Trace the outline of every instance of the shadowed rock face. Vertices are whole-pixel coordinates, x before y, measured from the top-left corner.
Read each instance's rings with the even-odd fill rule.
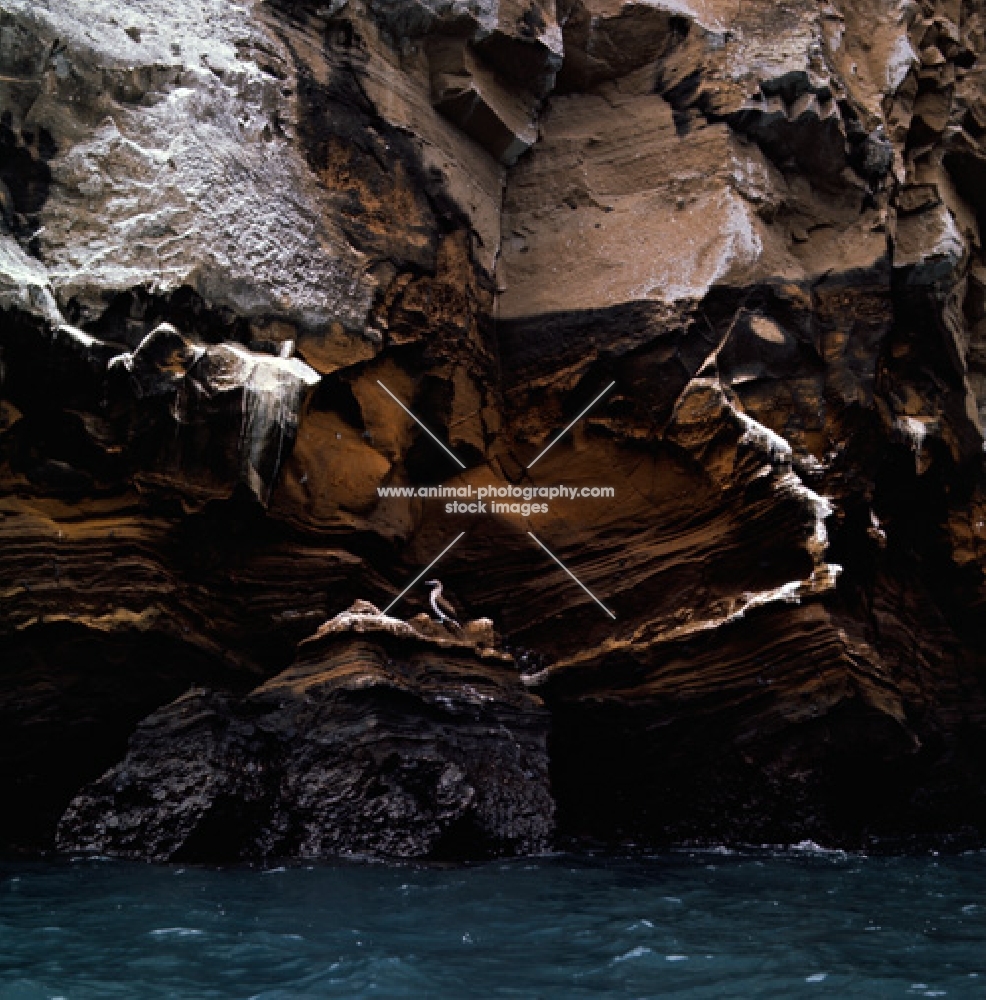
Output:
[[[359,601],[302,644],[297,663],[240,699],[196,687],[143,721],[132,738],[126,758],[73,800],[59,824],[58,846],[65,850],[93,850],[119,856],[188,861],[330,856],[346,853],[393,858],[425,857],[442,860],[543,851],[554,828],[546,743],[548,716],[539,698],[518,686],[511,657],[466,641],[428,635]]]
[[[541,702],[551,716],[550,768],[560,836],[656,842],[813,839],[853,846],[915,835],[980,842],[986,830],[986,480],[986,271],[979,228],[986,205],[986,10],[975,0],[840,3],[686,0],[441,4],[406,0],[243,4],[0,0],[0,796],[0,844],[50,846],[62,813],[62,843],[157,857],[223,855],[214,831],[243,826],[231,856],[346,851],[429,854],[536,850],[550,833],[550,798],[531,788],[516,829],[478,807],[492,795],[467,761],[507,759],[501,737],[479,735],[479,708],[437,709],[439,694],[468,703],[462,671],[477,671],[513,730],[544,735]],[[459,532],[466,532],[436,569],[457,606],[493,619],[527,674],[425,654],[412,636],[299,643],[359,597],[384,608]],[[445,501],[378,495],[379,486],[557,485],[614,487],[615,499],[558,500],[532,516],[445,514]],[[387,835],[367,789],[385,772],[333,740],[336,725],[362,733],[378,717],[397,748],[382,802],[418,802]],[[351,790],[335,813],[289,781],[325,790],[320,768]],[[616,614],[613,621],[528,536],[530,530]],[[396,394],[464,462],[461,470],[378,384]],[[613,382],[591,413],[529,470],[532,459]],[[430,734],[431,764],[400,748],[417,729]],[[343,661],[372,685],[346,687]],[[396,614],[425,607],[416,587]],[[323,700],[303,701],[307,676]]]

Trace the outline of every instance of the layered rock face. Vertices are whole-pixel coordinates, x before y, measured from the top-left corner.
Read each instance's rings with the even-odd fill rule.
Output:
[[[426,617],[420,628],[383,615],[372,605],[359,601],[303,643],[298,662],[240,699],[196,687],[140,723],[124,760],[73,800],[59,824],[60,849],[164,860],[206,861],[279,857],[320,857],[351,853],[388,858],[424,857],[447,860],[543,851],[551,841],[554,807],[550,792],[546,743],[548,716],[539,698],[517,684],[512,658],[482,645],[484,636],[442,637]]]
[[[357,851],[414,855],[533,850],[547,842],[552,805],[541,778],[502,777],[517,826],[479,807],[494,796],[466,761],[507,760],[506,742],[476,721],[502,711],[534,762],[550,712],[550,773],[559,837],[651,842],[815,840],[857,846],[915,835],[976,841],[986,832],[986,479],[986,270],[980,233],[986,163],[986,11],[977,0],[840,3],[693,0],[434,3],[429,0],[252,0],[244,4],[0,0],[0,796],[0,844],[28,848],[60,843],[158,857],[222,855],[215,832],[244,819],[230,856]],[[533,670],[493,675],[490,657],[435,666],[412,636],[297,644],[359,598],[384,608],[463,531],[435,571],[470,616],[487,615]],[[380,487],[559,485],[613,487],[610,499],[556,500],[538,512],[449,514],[443,501],[378,493]],[[410,801],[400,768],[380,803],[366,791],[378,775],[338,733],[368,733],[379,716],[397,759],[427,789],[386,834],[381,804]],[[527,534],[532,531],[616,616],[607,615]],[[466,694],[471,672],[494,693],[481,712]],[[402,741],[419,728],[430,748],[427,768]],[[458,459],[441,450],[392,397],[402,400]],[[440,720],[438,695],[473,706]],[[597,397],[598,403],[532,467],[535,458]],[[334,807],[319,782],[350,788]],[[422,608],[420,587],[393,614]]]

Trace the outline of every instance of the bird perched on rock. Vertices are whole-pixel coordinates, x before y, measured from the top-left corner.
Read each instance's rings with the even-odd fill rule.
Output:
[[[455,610],[448,600],[443,597],[443,585],[438,579],[426,581],[426,586],[431,587],[430,602],[431,607],[439,622],[443,624],[450,624],[457,629],[462,629],[455,617]]]

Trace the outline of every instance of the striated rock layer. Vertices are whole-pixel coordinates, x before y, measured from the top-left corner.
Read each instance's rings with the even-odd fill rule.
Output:
[[[147,0],[0,0],[0,796],[0,846],[34,848],[60,843],[155,857],[222,855],[212,830],[243,822],[232,856],[357,851],[428,854],[537,850],[548,838],[552,802],[539,777],[527,792],[503,778],[523,819],[482,812],[494,793],[463,761],[508,758],[501,737],[480,738],[465,674],[476,673],[537,761],[548,710],[551,784],[559,837],[645,842],[814,840],[856,846],[915,836],[980,843],[986,834],[986,261],[980,232],[986,179],[986,8],[978,1],[536,0],[440,4],[425,0],[251,0],[240,4]],[[434,572],[468,615],[491,617],[525,674],[443,659],[434,687],[417,638],[394,635],[338,653],[370,687],[349,689],[341,665],[294,649],[358,598],[384,608],[463,531]],[[453,514],[440,499],[378,494],[382,486],[537,486],[612,486],[611,498],[552,499],[543,512]],[[397,754],[384,802],[411,802],[401,767],[426,789],[388,834],[368,791],[382,767],[350,756],[338,733],[367,731],[378,711]],[[291,789],[295,780],[324,791],[320,768],[350,783],[344,808]],[[432,742],[427,768],[402,739],[418,729]],[[458,458],[441,450],[392,397],[401,400]],[[611,615],[556,564],[529,532],[573,571]],[[393,614],[424,608],[418,584]],[[541,458],[542,451],[595,399],[597,405]],[[470,706],[441,719],[439,695]],[[304,702],[305,676],[322,694]]]
[[[539,698],[518,686],[510,657],[462,640],[430,636],[359,601],[302,644],[297,663],[239,699],[203,688],[193,688],[140,723],[124,760],[75,797],[59,823],[59,848],[162,860],[206,861],[294,856],[317,857],[347,853],[390,858],[425,857],[444,860],[544,851],[552,833],[554,808],[549,786],[546,740],[548,716]]]

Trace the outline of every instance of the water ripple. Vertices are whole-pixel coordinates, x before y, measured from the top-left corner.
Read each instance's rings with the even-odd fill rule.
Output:
[[[176,868],[98,861],[0,864],[0,999],[68,997],[75,1000],[361,1000],[369,998],[596,1000],[601,997],[676,997],[698,1000],[814,995],[856,1000],[909,995],[981,1000],[986,961],[986,854],[912,858],[839,857],[802,846],[798,850],[707,853],[693,850],[648,858],[556,857],[458,869],[353,864],[284,866],[277,870]]]

